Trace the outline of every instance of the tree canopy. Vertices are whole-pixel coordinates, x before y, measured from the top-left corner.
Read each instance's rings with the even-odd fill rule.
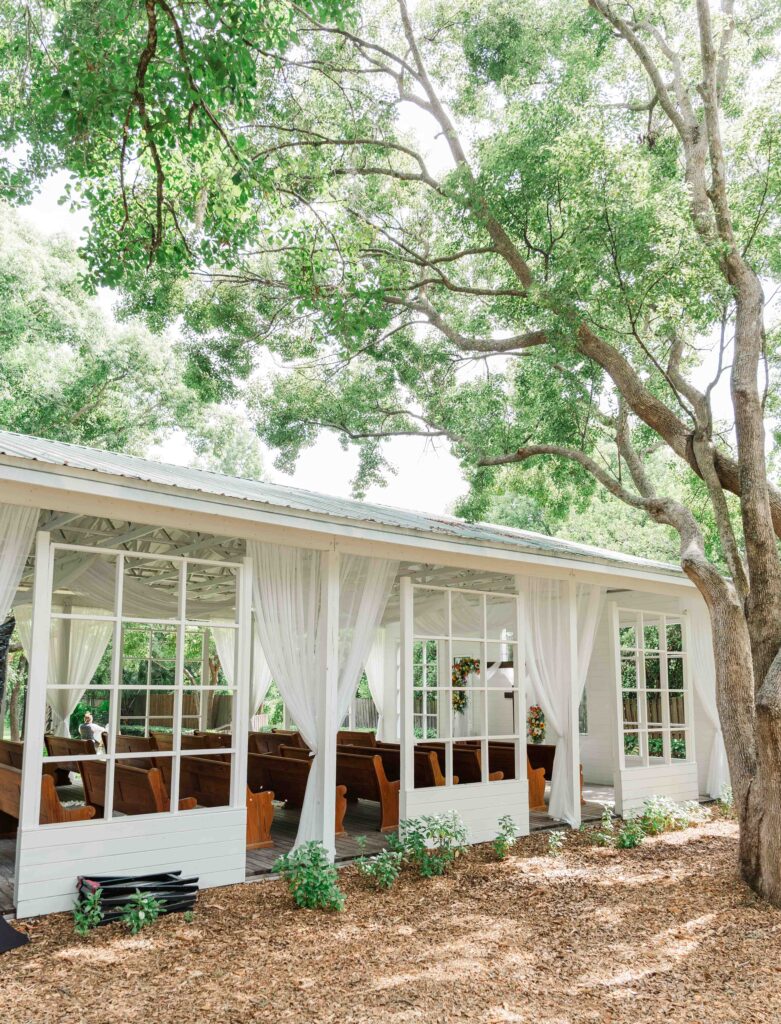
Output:
[[[202,466],[257,477],[261,471],[258,439],[236,413],[205,403],[200,393],[184,384],[185,360],[173,338],[153,335],[142,323],[132,321],[119,326],[110,322],[83,284],[84,266],[73,243],[64,237],[44,238],[4,205],[0,204],[0,303],[4,312],[0,326],[0,428],[141,455],[179,429],[187,435]]]

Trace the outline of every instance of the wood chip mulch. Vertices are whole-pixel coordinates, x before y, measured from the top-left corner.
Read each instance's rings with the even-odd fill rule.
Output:
[[[539,833],[521,841],[514,855],[498,864],[488,846],[472,849],[445,879],[424,880],[406,874],[390,893],[375,893],[352,867],[339,873],[349,901],[341,915],[296,910],[279,880],[206,891],[199,898],[194,922],[186,924],[180,914],[163,919],[136,938],[113,924],[79,940],[67,914],[20,923],[32,936],[30,945],[0,957],[0,1020],[5,1024],[184,1024],[237,1024],[241,1022],[295,1022],[299,1024],[381,1024],[453,1022],[539,1024],[678,1024],[769,1024],[781,1020],[781,911],[760,902],[736,876],[736,825],[724,819],[649,840],[633,851],[594,848],[585,835],[569,834],[563,856],[547,857],[547,836]]]

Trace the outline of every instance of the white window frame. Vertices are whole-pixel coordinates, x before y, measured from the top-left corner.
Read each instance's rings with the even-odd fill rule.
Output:
[[[480,742],[482,781],[474,783],[458,782],[458,791],[486,784],[496,786],[521,779],[525,780],[526,728],[523,677],[524,658],[521,599],[519,594],[411,583],[405,579],[402,588],[402,599],[407,601],[406,618],[411,627],[411,645],[404,673],[407,677],[402,683],[408,699],[402,701],[402,726],[408,750],[412,752],[416,746],[428,743],[442,743],[445,750],[445,786],[453,788],[453,744],[461,740]],[[452,685],[451,673],[456,641],[480,646],[481,684],[465,689],[472,699],[482,700],[482,732],[464,737],[453,736],[454,713],[451,699],[455,689]],[[514,727],[512,732],[499,734],[489,733],[488,694],[504,691],[486,684],[489,647],[510,647],[513,652]],[[415,598],[421,592],[443,595],[445,614],[444,630],[437,635],[417,631],[415,623]],[[452,632],[452,595],[467,596],[480,600],[479,636],[463,636]],[[437,664],[440,675],[446,667],[446,679],[436,679],[434,687],[416,686],[414,676],[414,652],[416,644],[437,641]],[[515,779],[489,782],[490,765],[488,745],[490,741],[514,742],[515,751]],[[514,606],[514,639],[488,636],[487,606],[491,597]],[[431,689],[437,692],[437,722],[439,726],[442,704],[447,707],[449,719],[445,733],[432,740],[426,737],[427,723],[426,698]],[[422,692],[423,735],[419,738],[414,735],[414,705],[416,692]],[[406,779],[412,779],[412,754],[407,767]],[[423,650],[424,682],[426,677],[425,645]]]
[[[696,761],[695,748],[695,733],[688,618],[685,613],[664,612],[651,609],[626,608],[613,604],[611,622],[614,649],[617,749],[620,769],[628,771],[661,765],[670,766],[689,766]],[[637,728],[626,728],[624,721],[624,695],[627,691],[637,694]],[[682,663],[683,689],[669,689],[668,666],[670,657],[680,658]],[[670,692],[683,694],[685,723],[672,723],[670,719]],[[646,661],[650,658],[658,658],[660,665],[660,687],[649,690],[646,685]],[[661,701],[661,723],[651,725],[648,721],[647,695],[658,693]],[[667,646],[667,626],[679,625],[681,629],[681,652],[669,652]],[[636,687],[625,689],[622,684],[622,666],[624,662],[634,662]],[[672,757],[672,734],[680,732],[685,734],[686,758]],[[659,627],[659,648],[647,647],[645,643],[645,626]],[[663,743],[663,755],[650,757],[649,736],[660,732]],[[620,629],[630,626],[635,629],[635,644],[631,647],[621,645]],[[639,755],[627,755],[624,738],[628,735],[638,736]]]
[[[105,547],[52,542],[48,532],[39,532],[36,538],[35,574],[33,600],[32,651],[27,699],[20,827],[26,831],[52,827],[40,822],[40,781],[44,764],[73,763],[73,755],[49,757],[43,750],[51,622],[56,619],[112,622],[113,627],[111,641],[111,673],[108,685],[98,688],[110,696],[108,731],[110,748],[107,754],[86,755],[79,760],[105,761],[107,767],[103,817],[69,823],[69,827],[91,826],[128,818],[113,815],[114,767],[117,762],[129,763],[149,756],[147,752],[117,754],[111,747],[118,728],[121,690],[171,691],[171,686],[122,686],[122,625],[132,623],[174,627],[177,632],[175,674],[173,750],[154,754],[172,759],[170,811],[147,815],[133,815],[133,819],[157,818],[161,814],[208,813],[214,808],[197,808],[184,812],[179,810],[179,775],[182,756],[215,756],[213,747],[181,751],[182,694],[185,690],[205,693],[228,689],[233,693],[232,744],[218,752],[231,755],[230,808],[244,808],[246,801],[246,738],[248,722],[247,697],[251,652],[250,640],[252,568],[247,558],[240,562],[188,557],[184,555],[139,553]],[[116,559],[114,612],[100,615],[53,611],[53,585],[55,552],[64,550]],[[178,614],[168,619],[124,616],[122,602],[126,563],[136,558],[178,566]],[[236,630],[233,686],[203,686],[184,686],[184,640],[186,630],[196,626],[205,629],[213,625]],[[188,567],[196,565],[235,569],[236,586],[235,609],[233,620],[212,620],[186,619]],[[66,684],[54,684],[58,689],[73,689]]]

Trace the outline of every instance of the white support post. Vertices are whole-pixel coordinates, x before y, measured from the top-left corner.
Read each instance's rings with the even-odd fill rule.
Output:
[[[202,631],[201,687],[211,686],[210,663],[209,659],[210,631],[209,627],[204,627]],[[209,708],[212,691],[201,689],[199,696],[199,731],[207,731],[209,726]],[[234,643],[234,652],[237,647]]]
[[[125,565],[124,555],[118,554],[116,562],[116,571],[114,591],[114,620],[112,638],[109,719],[107,727],[108,739],[107,755],[116,755],[116,737],[120,732],[120,723],[121,686],[123,674],[124,654],[123,623],[122,624]],[[114,783],[116,762],[114,756],[108,756],[106,766],[106,776],[104,798],[104,819],[111,820],[113,813]]]
[[[42,767],[46,710],[46,697],[50,644],[52,568],[52,554],[49,532],[41,531],[36,534],[35,549],[35,571],[33,589],[31,647],[24,727],[24,747],[20,815],[20,831],[36,828],[39,822]],[[18,864],[15,878],[19,878]],[[17,841],[17,857],[20,845]]]
[[[569,576],[565,592],[568,605],[567,624],[567,639],[569,654],[570,696],[567,727],[570,750],[570,757],[568,761],[568,769],[572,774],[570,790],[574,795],[573,805],[570,809],[570,823],[573,828],[579,828],[581,821],[580,782],[579,704],[580,700],[579,688],[577,584],[574,576]]]
[[[686,760],[695,763],[696,759],[696,752],[694,706],[694,691],[691,661],[691,640],[692,622],[687,608],[681,615],[681,625],[683,656],[684,686],[685,731],[686,747]]]
[[[250,712],[249,701],[253,623],[251,611],[252,593],[252,560],[247,556],[239,573],[238,608],[238,626],[235,649],[235,691],[233,705],[232,739],[235,752],[233,756],[233,770],[231,776],[231,805],[235,807],[246,807],[247,750]]]
[[[322,676],[323,684],[318,695],[316,732],[317,752],[322,768],[314,777],[321,787],[316,794],[318,836],[333,860],[335,855],[336,733],[341,723],[337,722],[338,702],[339,646],[339,554],[334,546],[321,554],[321,611],[324,618],[324,642]]]
[[[513,732],[517,734],[515,770],[515,779],[522,779],[526,777],[527,769],[526,680],[527,676],[526,657],[526,639],[528,635],[528,616],[526,598],[525,577],[518,575],[515,577],[516,603],[516,633],[517,639],[515,663],[514,667],[515,705],[513,712]],[[523,834],[529,834],[529,818],[527,809],[526,821],[522,824]]]
[[[406,816],[406,805],[407,793],[414,789],[414,724],[413,663],[413,589],[411,579],[403,575],[400,579],[400,738],[401,749],[400,770],[400,803],[399,818],[401,822]]]

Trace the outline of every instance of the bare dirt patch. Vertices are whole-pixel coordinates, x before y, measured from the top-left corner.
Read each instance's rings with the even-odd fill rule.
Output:
[[[343,914],[298,911],[277,880],[203,892],[192,925],[173,915],[135,938],[114,925],[79,940],[66,914],[28,922],[31,945],[0,957],[0,1019],[7,1024],[77,1024],[98,1019],[116,1024],[228,1024],[262,1022],[365,1024],[396,1022],[512,1022],[528,1024],[697,1022],[701,1024],[770,1024],[781,1019],[781,911],[761,903],[736,877],[736,827],[729,821],[716,822],[649,840],[635,851],[595,849],[583,835],[571,834],[561,858],[547,857],[545,834],[525,838],[508,861],[497,863],[488,847],[472,849],[447,878],[427,881],[406,874],[390,893],[375,893],[350,867],[339,874],[349,899]]]

